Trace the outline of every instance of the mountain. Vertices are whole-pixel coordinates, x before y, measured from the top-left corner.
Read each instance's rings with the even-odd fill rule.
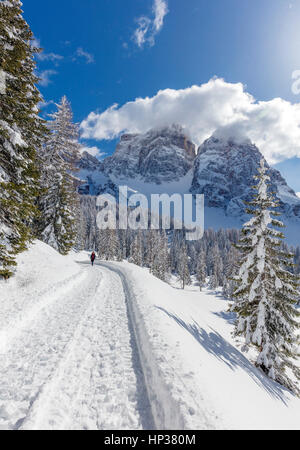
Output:
[[[108,175],[104,172],[104,168],[103,163],[93,156],[86,152],[83,152],[82,156],[78,164],[78,168],[79,172],[75,175],[82,180],[82,182],[79,188],[79,193],[82,195],[92,195],[97,196],[104,193],[108,193],[112,195],[117,195],[118,189],[116,185],[112,181]]]
[[[244,140],[213,135],[200,146],[196,155],[196,148],[181,126],[174,126],[153,129],[144,134],[123,134],[114,154],[101,161],[85,152],[79,164],[79,176],[84,182],[80,188],[82,194],[98,195],[105,192],[113,195],[117,195],[119,185],[127,185],[130,193],[140,192],[148,196],[152,193],[182,194],[193,193],[205,194],[205,227],[222,228],[240,227],[242,222],[246,220],[244,201],[251,199],[251,187],[255,182],[254,178],[260,161],[263,156],[257,147],[248,140]],[[280,203],[279,209],[283,216],[284,223],[288,221],[288,236],[295,236],[290,241],[299,243],[300,205],[300,199],[288,185],[278,170],[270,167],[271,187]]]
[[[201,193],[205,195],[206,206],[211,207],[222,208],[225,212],[227,216],[239,216],[243,215],[244,209],[244,200],[249,201],[252,196],[252,191],[251,187],[255,182],[254,177],[257,173],[257,168],[261,159],[263,157],[257,147],[248,140],[241,142],[236,141],[233,139],[224,139],[213,136],[203,143],[199,148],[194,164],[194,174],[191,188],[191,192],[196,193]],[[300,204],[299,199],[293,190],[289,187],[279,171],[270,167],[266,161],[266,166],[269,167],[269,172],[271,189],[275,194],[280,203],[278,210],[284,214],[286,218],[300,218]]]
[[[159,184],[167,182],[178,181],[192,169],[194,160],[196,155],[195,151],[196,147],[184,133],[183,128],[177,125],[172,125],[174,126],[151,130],[145,134],[126,134],[122,136],[114,154],[104,160],[103,165],[105,173],[116,178],[123,178],[140,179],[147,183],[154,183]]]

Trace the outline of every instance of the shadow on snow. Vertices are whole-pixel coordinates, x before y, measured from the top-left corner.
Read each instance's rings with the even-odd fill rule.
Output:
[[[259,386],[266,390],[270,396],[272,396],[282,401],[287,406],[287,399],[285,393],[291,392],[270,379],[261,371],[252,365],[248,359],[243,354],[227,341],[217,332],[211,328],[212,331],[208,333],[207,331],[200,327],[198,323],[194,321],[191,323],[186,322],[176,315],[159,306],[155,307],[174,320],[179,325],[190,333],[201,346],[209,353],[228,366],[232,370],[239,368],[243,369],[255,382]]]

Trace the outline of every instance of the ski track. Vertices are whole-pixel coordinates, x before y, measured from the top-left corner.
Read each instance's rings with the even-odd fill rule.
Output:
[[[125,295],[121,279],[117,274],[106,269],[95,266],[81,269],[85,274],[73,288],[66,289],[59,294],[59,286],[52,300],[45,298],[45,302],[39,302],[32,315],[27,314],[25,319],[9,337],[8,351],[0,353],[0,429],[134,429],[153,429],[153,421],[146,388],[133,334],[129,322]]]

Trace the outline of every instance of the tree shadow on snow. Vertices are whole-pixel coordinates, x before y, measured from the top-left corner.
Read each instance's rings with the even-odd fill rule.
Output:
[[[227,299],[222,292],[223,291],[213,290],[207,290],[209,291],[205,291],[205,294],[209,296],[217,297],[220,300],[227,302],[231,301]]]
[[[248,359],[237,349],[227,341],[217,332],[211,328],[212,331],[208,333],[207,331],[200,327],[198,323],[194,321],[191,323],[186,322],[179,317],[161,307],[157,306],[155,307],[164,313],[169,317],[173,319],[179,325],[189,332],[206,351],[228,366],[233,371],[239,368],[243,369],[255,382],[258,386],[266,390],[270,396],[280,400],[287,406],[287,399],[285,394],[291,392],[270,379],[260,370],[252,365]]]
[[[232,325],[234,325],[236,321],[236,315],[234,312],[228,311],[224,311],[220,312],[214,312],[213,314],[218,317],[219,317],[227,322]]]

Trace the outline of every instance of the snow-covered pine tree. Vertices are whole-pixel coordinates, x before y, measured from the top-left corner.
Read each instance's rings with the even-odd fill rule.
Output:
[[[185,286],[191,284],[191,280],[190,276],[188,260],[187,248],[185,242],[183,242],[181,246],[180,251],[178,255],[178,271],[179,279],[181,280],[182,284],[182,289],[185,289]]]
[[[206,265],[206,261],[205,254],[203,250],[201,250],[198,256],[198,259],[196,271],[196,278],[199,284],[200,291],[202,291],[202,289],[205,284],[207,272]]]
[[[98,241],[99,239],[96,221],[97,214],[96,197],[87,195],[80,195],[80,203],[82,214],[86,223],[85,240],[85,247],[84,245],[85,250],[98,250]]]
[[[216,242],[213,247],[211,253],[213,264],[212,274],[214,277],[216,286],[215,287],[221,286],[223,282],[223,263],[219,247],[217,242]]]
[[[150,269],[150,273],[152,273],[154,260],[155,256],[155,250],[157,246],[156,243],[157,239],[156,238],[157,232],[154,230],[150,229],[147,233],[146,250],[146,264]]]
[[[226,261],[224,265],[224,269],[223,273],[224,277],[223,282],[223,293],[224,297],[231,300],[236,287],[234,280],[232,278],[238,274],[239,268],[239,263],[240,255],[237,249],[232,245],[227,253],[226,257]]]
[[[217,289],[219,287],[218,276],[214,273],[212,273],[209,278],[209,288],[213,290]]]
[[[87,232],[87,222],[82,209],[80,208],[78,215],[76,219],[77,230],[76,233],[76,239],[74,247],[77,251],[81,251],[85,249],[86,236]]]
[[[140,230],[136,235],[131,245],[130,252],[130,258],[133,263],[139,266],[143,266],[143,252],[142,235]]]
[[[182,244],[184,241],[184,235],[182,231],[183,230],[173,230],[172,232],[172,236],[170,248],[170,260],[171,272],[178,273],[179,271],[179,266],[178,268],[179,261],[179,257],[181,249]]]
[[[117,230],[113,229],[115,230],[108,230],[109,234],[108,244],[109,246],[109,259],[112,260],[121,261],[122,259],[121,249],[120,246],[120,242]]]
[[[106,260],[110,259],[108,257],[108,230],[100,230],[99,228],[97,235],[97,247],[99,258],[102,260]],[[89,250],[93,249],[91,248],[93,247],[89,247]]]
[[[154,276],[155,276],[163,281],[166,281],[169,270],[169,259],[168,246],[168,242],[166,234],[164,230],[160,231],[162,232],[157,232],[155,241],[154,246],[153,258],[151,270]]]
[[[97,244],[98,250],[99,258],[103,260],[114,260],[118,261],[122,260],[122,255],[120,246],[120,242],[117,230],[111,229],[98,230],[98,246]]]
[[[77,182],[73,174],[76,170],[75,162],[79,160],[80,156],[79,152],[80,146],[78,142],[78,126],[72,122],[72,112],[70,104],[65,96],[63,97],[60,104],[57,104],[57,111],[51,115],[53,120],[48,124],[51,132],[41,155],[42,165],[42,180],[45,190],[45,194],[41,196],[39,200],[40,218],[37,227],[41,239],[63,254],[67,254],[74,245],[76,240],[77,230],[77,223],[79,212],[79,200],[76,187]]]
[[[236,301],[232,308],[237,314],[236,335],[244,335],[247,347],[252,344],[260,351],[255,364],[260,368],[271,378],[295,391],[296,386],[287,373],[287,369],[299,378],[300,373],[293,361],[296,356],[297,331],[300,323],[295,319],[300,316],[295,307],[297,296],[297,280],[291,271],[285,270],[290,264],[291,255],[281,252],[281,241],[284,237],[283,233],[275,228],[283,228],[283,223],[274,218],[280,214],[274,210],[278,205],[272,194],[268,192],[269,178],[265,164],[262,159],[257,175],[258,184],[253,188],[257,191],[252,201],[248,203],[247,213],[253,216],[251,220],[245,224],[242,230],[242,237],[237,247],[243,255],[238,277],[236,279],[238,286],[234,294]]]
[[[193,241],[190,241],[188,244],[187,251],[188,249],[189,263],[189,268],[190,274],[191,274],[195,275],[197,271],[198,261],[198,253],[196,249]]]
[[[34,74],[35,65],[34,56],[39,50],[32,46],[33,36],[31,30],[22,16],[21,4],[19,0],[0,1],[0,66],[1,78],[4,82],[0,94],[0,277],[8,278],[12,273],[12,269],[15,264],[14,255],[25,249],[32,236],[32,224],[36,213],[35,200],[38,190],[38,167],[36,155],[36,149],[41,147],[46,129],[43,120],[38,117],[38,104],[41,100],[40,94],[36,87],[38,79]]]
[[[120,256],[121,260],[126,259],[127,257],[127,231],[129,230],[118,230],[119,241],[120,245]]]

